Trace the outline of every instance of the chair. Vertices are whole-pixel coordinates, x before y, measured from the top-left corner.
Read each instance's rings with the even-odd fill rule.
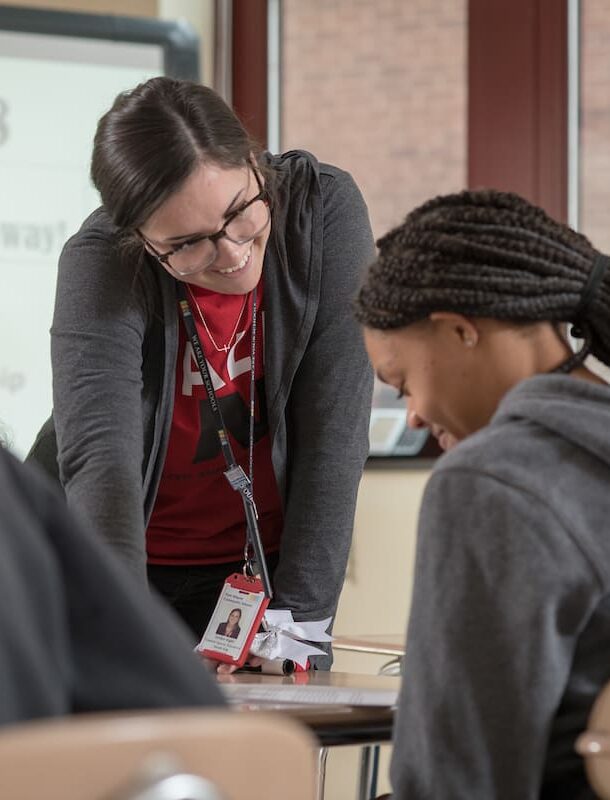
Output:
[[[610,800],[610,682],[602,690],[594,704],[589,718],[586,731],[580,735],[576,742],[576,751],[585,758],[585,766],[588,779],[596,795],[602,800]]]
[[[102,713],[25,723],[0,730],[0,797],[17,800],[189,800],[314,800],[316,787],[316,742],[306,729],[278,713],[260,712],[172,711],[129,713]]]

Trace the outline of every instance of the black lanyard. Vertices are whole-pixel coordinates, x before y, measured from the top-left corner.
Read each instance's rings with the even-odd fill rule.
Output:
[[[257,522],[257,513],[253,491],[253,465],[255,394],[255,376],[257,287],[252,290],[252,318],[250,368],[249,450],[249,477],[236,461],[218,402],[188,299],[184,283],[176,282],[181,312],[187,336],[191,344],[208,398],[215,423],[218,437],[227,468],[224,474],[232,488],[240,493],[244,507],[246,519],[246,537],[245,560],[248,571],[253,573],[248,546],[252,547],[266,596],[271,599],[273,595]]]

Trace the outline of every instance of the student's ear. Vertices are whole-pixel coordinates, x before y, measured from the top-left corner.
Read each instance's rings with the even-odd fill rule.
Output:
[[[456,336],[461,344],[468,348],[473,348],[479,343],[480,333],[475,320],[453,312],[434,312],[428,316],[431,322],[443,324],[449,330],[452,335]]]

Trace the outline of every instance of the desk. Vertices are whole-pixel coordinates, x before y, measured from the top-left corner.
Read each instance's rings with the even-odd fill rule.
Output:
[[[371,745],[391,741],[394,712],[392,705],[370,705],[284,703],[272,701],[258,704],[250,702],[238,706],[245,711],[276,710],[289,715],[309,728],[317,738],[320,746],[318,790],[318,797],[323,798],[327,748],[344,745]],[[332,689],[347,689],[359,692],[390,692],[396,697],[401,683],[399,678],[390,676],[364,675],[336,672],[311,671],[287,676],[263,675],[255,673],[238,673],[217,676],[218,682],[230,693],[230,686],[270,686],[292,685],[295,689],[300,685]],[[359,798],[370,796],[371,778],[370,747],[365,747],[360,773]]]
[[[309,727],[318,739],[321,747],[345,745],[372,744],[391,740],[394,711],[391,705],[370,706],[341,704],[309,704],[273,702],[250,703],[240,706],[248,710],[278,710],[288,714]],[[361,692],[389,691],[397,695],[400,683],[397,677],[355,674],[336,672],[311,671],[287,676],[264,675],[253,673],[236,673],[229,675],[218,675],[218,682],[230,691],[229,686],[255,686],[302,685],[333,689],[349,689]]]

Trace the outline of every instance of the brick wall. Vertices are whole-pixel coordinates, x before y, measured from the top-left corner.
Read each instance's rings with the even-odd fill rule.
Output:
[[[350,170],[365,194],[377,237],[402,219],[408,210],[431,196],[464,188],[466,172],[466,0],[283,0],[282,73],[282,149],[300,147],[311,150],[317,157]]]
[[[610,253],[610,49],[608,45],[610,38],[610,3],[606,0],[585,0],[581,4],[581,146],[580,150],[581,186],[580,228],[590,238],[595,246]]]

